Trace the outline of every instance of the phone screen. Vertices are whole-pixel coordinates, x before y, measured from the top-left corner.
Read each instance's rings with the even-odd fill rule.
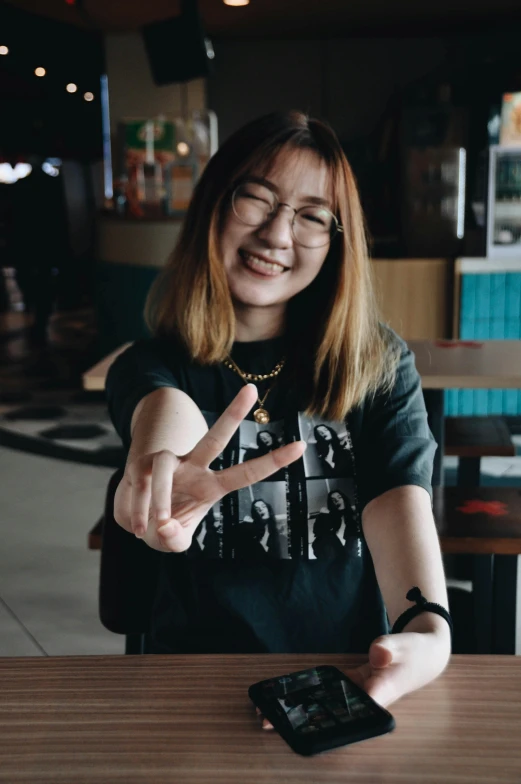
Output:
[[[320,745],[322,750],[387,732],[394,728],[392,716],[371,699],[368,695],[335,667],[321,666],[263,681],[250,688],[250,696],[275,727],[296,750],[302,753],[314,753],[313,745]]]

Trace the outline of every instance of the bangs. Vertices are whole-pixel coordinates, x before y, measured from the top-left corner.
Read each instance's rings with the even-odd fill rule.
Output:
[[[253,151],[238,170],[234,179],[230,186],[230,192],[239,184],[254,176],[264,178],[268,178],[269,173],[275,168],[279,156],[286,151],[296,153],[306,151],[313,152],[326,167],[332,199],[331,210],[337,219],[342,199],[341,194],[345,194],[345,188],[341,188],[344,180],[344,169],[342,162],[343,153],[340,148],[337,150],[326,144],[320,144],[306,128],[293,133],[283,140],[270,140],[260,147]]]

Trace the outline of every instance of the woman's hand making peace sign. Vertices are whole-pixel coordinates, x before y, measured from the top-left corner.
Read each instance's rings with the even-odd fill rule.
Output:
[[[116,491],[114,509],[115,519],[123,528],[141,538],[153,549],[170,552],[183,552],[189,548],[195,531],[212,506],[228,493],[259,482],[303,456],[306,445],[302,441],[290,443],[254,460],[219,471],[213,471],[208,467],[222,452],[257,399],[257,390],[252,383],[242,389],[218,420],[189,453],[180,457],[167,449],[140,457],[127,464],[124,475]]]

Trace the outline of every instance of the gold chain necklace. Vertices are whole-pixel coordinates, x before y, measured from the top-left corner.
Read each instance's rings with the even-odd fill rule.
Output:
[[[263,381],[273,377],[275,380],[282,370],[287,358],[283,358],[269,374],[260,374],[246,373],[241,370],[230,356],[222,362],[226,367],[239,375],[245,383]],[[253,417],[258,424],[267,424],[270,420],[270,416],[268,412],[264,407],[265,402],[274,385],[273,383],[265,393],[262,399],[258,397],[259,408],[253,412]]]

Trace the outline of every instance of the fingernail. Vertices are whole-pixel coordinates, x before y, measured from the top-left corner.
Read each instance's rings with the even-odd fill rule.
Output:
[[[143,538],[143,537],[145,533],[145,527],[140,525],[135,527],[134,532],[135,536],[139,539]]]

